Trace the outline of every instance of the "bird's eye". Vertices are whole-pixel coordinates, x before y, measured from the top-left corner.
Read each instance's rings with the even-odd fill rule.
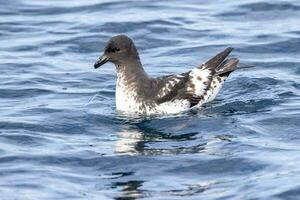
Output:
[[[120,51],[120,49],[115,47],[110,50],[110,51],[114,53]]]

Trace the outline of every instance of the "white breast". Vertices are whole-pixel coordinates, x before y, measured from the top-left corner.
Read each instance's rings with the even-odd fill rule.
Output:
[[[116,91],[116,109],[123,112],[130,113],[143,113],[143,105],[141,101],[139,101],[139,100],[136,93],[134,89],[135,86],[133,85],[126,86],[124,83],[124,81],[123,77],[119,77],[117,78]]]

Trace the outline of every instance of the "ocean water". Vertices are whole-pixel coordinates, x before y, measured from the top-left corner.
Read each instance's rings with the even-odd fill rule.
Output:
[[[83,199],[154,199],[293,199],[300,199],[300,5],[298,0],[250,0],[236,1],[218,0],[210,1],[148,0],[136,1],[122,0],[116,1],[86,0],[14,0],[10,1],[0,0],[0,200]],[[200,64],[228,46],[234,47],[233,56],[239,58],[242,66],[253,66],[232,73],[216,100],[199,111],[172,116],[133,119],[119,114],[115,111],[115,67],[110,63],[97,70],[93,69],[93,64],[99,56],[107,40],[115,34],[128,34],[135,42],[146,70],[152,76],[184,72]]]

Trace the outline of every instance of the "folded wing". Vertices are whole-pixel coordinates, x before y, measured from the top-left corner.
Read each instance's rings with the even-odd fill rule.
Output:
[[[158,88],[155,100],[157,104],[160,104],[168,101],[172,101],[177,99],[182,100],[188,100],[190,103],[190,108],[200,103],[204,103],[210,99],[212,99],[212,96],[216,96],[216,91],[218,92],[220,88],[219,85],[222,85],[225,79],[230,73],[236,69],[239,60],[233,58],[231,59],[226,59],[227,57],[234,48],[227,48],[215,56],[211,59],[200,66],[186,73],[175,75],[161,77],[153,80],[153,82],[156,86]]]

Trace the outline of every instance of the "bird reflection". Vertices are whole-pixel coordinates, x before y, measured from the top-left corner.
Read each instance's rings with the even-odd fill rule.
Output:
[[[209,189],[216,184],[218,183],[214,181],[208,182],[204,182],[201,184],[186,184],[183,188],[179,189],[167,190],[154,191],[148,190],[143,188],[144,181],[134,180],[129,180],[131,181],[121,182],[117,182],[112,185],[113,190],[114,189],[121,189],[119,195],[113,199],[120,200],[125,200],[132,199],[130,200],[159,196],[157,197],[163,196],[184,197],[190,197],[197,194],[202,193]]]
[[[121,194],[117,197],[113,199],[119,200],[132,199],[132,200],[135,199],[140,198],[144,196],[143,191],[139,189],[142,186],[143,182],[144,181],[136,181],[132,180],[134,181],[121,182],[117,182],[113,184],[112,188],[122,188]]]
[[[115,145],[115,153],[129,154],[134,155],[134,154],[149,155],[173,154],[192,153],[196,153],[205,150],[206,142],[203,142],[198,134],[198,132],[194,132],[179,134],[174,133],[174,128],[171,133],[161,131],[152,127],[152,128],[147,127],[144,123],[140,123],[140,124],[125,126],[124,129],[118,132],[118,139]],[[181,130],[185,127],[183,125],[179,125],[176,129]]]

